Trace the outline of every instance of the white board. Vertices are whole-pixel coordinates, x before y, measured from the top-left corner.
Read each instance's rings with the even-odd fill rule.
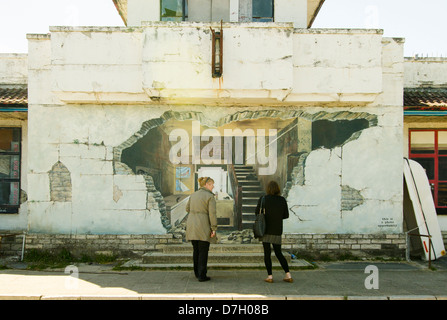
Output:
[[[404,176],[406,185],[414,212],[405,214],[414,214],[418,230],[409,233],[417,233],[423,235],[431,235],[431,249],[429,245],[429,239],[426,237],[420,237],[424,253],[425,259],[429,260],[429,250],[431,250],[431,259],[434,260],[446,254],[443,240],[438,220],[430,185],[425,170],[417,161],[404,158]]]

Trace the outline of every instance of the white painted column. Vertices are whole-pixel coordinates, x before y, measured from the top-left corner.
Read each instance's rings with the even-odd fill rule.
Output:
[[[230,22],[238,22],[239,20],[239,0],[230,0]]]
[[[274,22],[293,22],[295,28],[307,28],[307,0],[274,0]]]
[[[160,14],[160,0],[128,0],[127,9],[127,26],[141,26],[142,21],[161,21]]]
[[[251,22],[252,20],[252,0],[239,0],[239,22]]]

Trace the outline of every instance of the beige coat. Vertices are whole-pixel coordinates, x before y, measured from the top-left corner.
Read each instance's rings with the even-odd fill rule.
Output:
[[[189,213],[187,221],[186,232],[186,240],[198,240],[210,242],[211,231],[217,231],[216,201],[212,192],[205,188],[201,188],[190,196],[185,210]]]

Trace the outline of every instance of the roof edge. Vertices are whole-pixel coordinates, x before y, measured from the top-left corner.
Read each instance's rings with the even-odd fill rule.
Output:
[[[319,3],[308,22],[308,28],[311,28],[319,12],[325,1],[326,0],[320,0],[320,2]]]
[[[117,10],[125,25],[127,26],[127,0],[113,0],[113,2]]]

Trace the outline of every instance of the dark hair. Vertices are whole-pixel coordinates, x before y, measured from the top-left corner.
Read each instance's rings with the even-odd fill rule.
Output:
[[[270,181],[267,186],[266,193],[267,191],[267,195],[280,195],[280,189],[278,183],[275,181]]]

